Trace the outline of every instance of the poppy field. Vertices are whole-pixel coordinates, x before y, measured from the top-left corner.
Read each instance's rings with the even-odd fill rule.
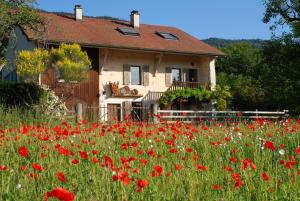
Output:
[[[78,123],[62,121],[49,124],[28,119],[24,121],[14,121],[6,116],[0,118],[0,200],[32,200],[53,201],[58,200],[69,201],[76,200],[81,201],[124,200],[294,200],[300,200],[300,168],[299,164],[300,154],[300,121],[290,119],[272,122],[262,119],[245,122],[199,122],[199,124],[187,124],[180,122],[169,124],[162,122],[156,124],[136,122],[129,120],[107,124],[82,121]]]

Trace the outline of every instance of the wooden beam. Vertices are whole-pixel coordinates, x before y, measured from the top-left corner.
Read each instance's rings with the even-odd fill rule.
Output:
[[[103,49],[99,49],[99,74],[102,75],[103,69],[106,64],[107,64],[108,54],[109,52],[107,48]]]

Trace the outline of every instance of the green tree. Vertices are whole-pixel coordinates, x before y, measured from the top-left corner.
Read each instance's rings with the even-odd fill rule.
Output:
[[[47,50],[35,49],[33,51],[29,51],[25,50],[19,52],[16,59],[17,73],[20,76],[26,79],[31,81],[35,81],[38,75],[42,74],[46,69],[49,64],[49,53]]]
[[[79,82],[84,81],[88,79],[88,73],[91,68],[91,62],[86,52],[82,51],[81,50],[80,45],[76,44],[66,44],[62,43],[58,49],[52,49],[51,52],[51,56],[58,69],[61,74],[61,78],[65,80],[66,82],[70,82],[74,81]]]
[[[260,50],[253,45],[249,43],[245,42],[240,42],[242,43],[235,43],[230,45],[226,48],[222,49],[226,55],[227,56],[218,58],[216,64],[218,73],[219,72],[224,72],[230,74],[232,74],[231,73],[236,75],[243,74],[252,76],[257,74],[257,67],[261,60]]]
[[[91,68],[91,62],[88,57],[87,53],[81,50],[80,45],[76,44],[66,44],[62,43],[58,48],[54,48],[50,51],[46,50],[36,49],[32,51],[25,50],[18,53],[16,60],[16,64],[17,70],[18,75],[30,81],[35,81],[38,75],[44,73],[50,65],[49,66],[49,62],[55,65],[60,75],[58,79],[63,79],[66,83],[73,82],[79,82],[84,81],[88,79],[88,73]]]
[[[266,9],[263,20],[265,23],[274,22],[272,26],[271,25],[271,30],[273,30],[279,25],[287,25],[291,27],[296,37],[300,37],[300,0],[264,0],[264,2]]]
[[[248,76],[241,74],[237,75],[224,73],[225,72],[220,72],[222,73],[218,73],[217,77],[218,85],[222,86],[226,86],[226,85],[230,86],[230,90],[232,94],[232,96],[231,100],[229,104],[229,107],[236,110],[247,110],[264,109],[264,105],[263,104],[265,97],[265,92],[262,85],[261,85],[260,81],[250,76]]]
[[[286,36],[277,40],[273,40],[265,44],[262,51],[263,57],[264,58],[261,67],[261,78],[265,87],[267,102],[266,108],[283,109],[288,109],[299,113],[300,111],[300,68],[300,47],[299,43],[290,36]]]
[[[6,50],[9,38],[14,37],[14,29],[19,26],[23,28],[29,29],[37,31],[40,25],[43,25],[43,20],[37,13],[34,7],[36,1],[30,0],[0,0],[0,60],[3,60]]]

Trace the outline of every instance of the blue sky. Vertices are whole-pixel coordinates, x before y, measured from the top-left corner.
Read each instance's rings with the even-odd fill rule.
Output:
[[[100,0],[37,0],[37,7],[49,11],[56,11],[73,12],[74,4],[80,4],[83,8],[84,15],[97,16],[110,16],[128,20],[130,11],[135,9],[140,11],[141,17],[141,23],[174,26],[180,28],[185,31],[200,39],[205,39],[211,37],[216,37],[228,39],[270,39],[271,35],[268,24],[263,24],[262,19],[265,9],[261,0],[174,0],[106,0],[108,1]]]

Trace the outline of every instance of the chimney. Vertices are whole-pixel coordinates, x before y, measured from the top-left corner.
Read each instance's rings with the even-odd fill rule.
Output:
[[[82,20],[82,14],[83,14],[81,5],[75,5],[74,12],[76,21],[77,20]]]
[[[130,22],[131,26],[135,28],[139,28],[140,24],[140,16],[139,11],[135,10],[134,9],[131,13],[130,18]]]

